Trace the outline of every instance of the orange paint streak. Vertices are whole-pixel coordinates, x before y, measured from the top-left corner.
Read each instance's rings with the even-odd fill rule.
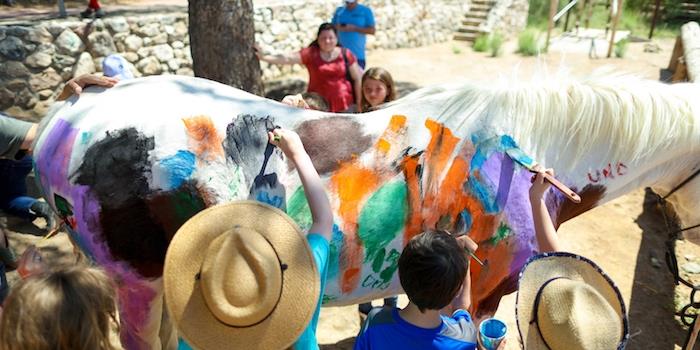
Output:
[[[441,176],[449,161],[456,146],[460,139],[454,136],[451,131],[435,121],[428,119],[425,123],[431,134],[431,139],[424,153],[425,160],[425,164],[423,177],[428,179],[424,181],[426,188],[424,193],[423,206],[424,225],[428,228],[437,228],[437,224],[442,213],[436,210],[438,206],[438,201],[448,202],[455,200],[446,194],[448,193],[456,195],[462,192],[461,189],[455,193],[442,188],[445,184],[440,184]],[[468,173],[464,173],[459,176],[461,178],[453,180],[464,182]]]
[[[343,219],[343,231],[345,235],[345,245],[340,257],[342,274],[340,290],[344,293],[348,293],[355,289],[359,283],[360,271],[363,255],[362,247],[357,236],[357,223],[361,205],[378,187],[380,183],[380,175],[354,162],[343,165],[331,178],[331,187],[338,196],[339,202],[338,214]]]
[[[200,159],[209,160],[213,160],[219,157],[223,157],[224,153],[222,143],[222,139],[219,135],[210,117],[204,116],[196,116],[189,118],[184,118],[183,121],[188,135],[190,139],[189,146]]]
[[[493,246],[484,244],[480,246],[477,252],[477,256],[483,261],[488,261],[488,265],[484,268],[474,262],[471,263],[470,268],[472,283],[472,303],[470,312],[476,312],[480,307],[480,302],[486,299],[510,273],[510,268],[514,256],[510,250],[511,245],[503,241],[499,245]],[[479,230],[480,235],[484,233],[490,237],[493,233],[496,225],[491,225],[490,231],[485,231]],[[491,220],[493,224],[495,224],[495,220]],[[511,240],[510,236],[505,240]]]
[[[390,120],[389,124],[387,128],[383,134],[377,142],[376,147],[379,152],[384,154],[388,154],[391,148],[392,143],[397,142],[399,138],[406,128],[406,117],[399,115],[394,115]]]

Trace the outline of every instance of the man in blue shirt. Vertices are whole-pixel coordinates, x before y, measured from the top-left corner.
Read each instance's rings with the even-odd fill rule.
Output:
[[[357,57],[359,65],[364,69],[366,63],[365,50],[367,34],[375,35],[375,22],[372,10],[368,7],[357,3],[357,0],[345,0],[345,6],[338,7],[334,14],[331,23],[337,27],[339,41],[342,46],[349,49]]]

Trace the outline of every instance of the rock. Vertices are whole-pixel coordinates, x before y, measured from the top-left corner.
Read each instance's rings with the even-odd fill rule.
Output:
[[[96,72],[101,72],[103,71],[102,66],[103,60],[104,62],[105,57],[96,57],[98,58],[93,58],[93,62],[96,70]]]
[[[9,81],[6,85],[6,88],[10,89],[12,91],[21,91],[21,90],[29,88],[29,83],[25,80],[17,79]]]
[[[61,69],[60,74],[64,82],[72,78],[72,67],[66,67]]]
[[[173,33],[168,35],[169,36],[169,40],[170,42],[177,41],[184,41],[185,37],[188,36],[188,28],[186,24],[182,22],[177,22],[173,24],[174,31]]]
[[[55,37],[59,35],[65,30],[67,26],[66,22],[62,21],[58,21],[54,22],[50,22],[47,26],[47,30],[51,33],[51,35]]]
[[[75,77],[85,74],[90,74],[96,72],[96,68],[92,56],[87,52],[83,52],[80,56],[77,63],[73,69],[72,75]]]
[[[270,33],[273,35],[277,36],[283,33],[287,33],[287,27],[285,23],[278,21],[274,20],[270,25]]]
[[[105,20],[106,27],[113,33],[124,33],[129,32],[129,25],[125,17],[120,16],[118,17],[112,17]]]
[[[65,29],[57,38],[54,43],[57,48],[59,53],[74,56],[81,52],[86,48],[79,36],[69,29]]]
[[[28,77],[30,74],[29,70],[20,62],[14,61],[7,61],[0,65],[0,77],[7,79],[16,78],[21,78]]]
[[[133,52],[127,52],[122,54],[126,60],[132,63],[137,62],[139,59],[139,55]]]
[[[687,272],[691,274],[699,274],[700,272],[700,264],[693,262],[689,262],[682,265],[682,269]]]
[[[30,90],[25,88],[16,94],[15,101],[15,105],[22,108],[27,109],[31,109],[39,100],[32,94]]]
[[[160,32],[158,23],[151,23],[144,26],[138,28],[138,29],[134,32],[140,36],[145,37],[153,37],[155,36]]]
[[[39,99],[41,100],[45,100],[49,98],[53,95],[53,90],[47,89],[46,90],[42,90],[38,92]]]
[[[180,67],[180,65],[179,60],[173,58],[167,61],[167,64],[170,71],[177,71]]]
[[[147,58],[145,57],[151,56],[151,54],[153,47],[141,47],[141,48],[137,50],[137,53],[140,58]]]
[[[6,33],[7,36],[13,36],[18,37],[24,39],[26,39],[30,31],[30,29],[24,27],[18,26],[11,26],[7,28]]]
[[[183,50],[181,49],[175,49],[174,51],[173,49],[174,56],[177,58],[185,58],[185,54]]]
[[[143,39],[143,44],[146,46],[152,46],[153,40],[151,37],[146,37],[144,38]]]
[[[51,55],[44,52],[36,52],[28,57],[25,61],[26,65],[33,68],[45,68],[51,65],[53,59]]]
[[[52,68],[49,68],[38,74],[33,75],[29,80],[29,84],[32,91],[39,91],[47,89],[52,89],[60,85],[63,81],[60,75]]]
[[[179,68],[175,74],[180,75],[186,75],[192,77],[194,76],[194,72],[189,68]]]
[[[4,110],[8,108],[14,104],[15,97],[15,93],[3,87],[4,88],[0,88],[0,110]]]
[[[24,60],[27,55],[27,48],[22,41],[22,40],[14,36],[7,36],[4,40],[0,41],[0,53],[8,59],[16,61],[20,61]]]
[[[159,61],[164,63],[173,58],[174,58],[174,54],[173,50],[169,45],[165,44],[161,44],[154,47],[153,48],[152,53]]]
[[[112,38],[107,31],[102,31],[100,32],[95,32],[91,33],[88,37],[89,47],[90,53],[94,56],[107,56],[117,51]]]
[[[166,75],[170,74],[169,68],[167,64],[166,63],[162,63],[160,64],[162,75]]]
[[[162,71],[160,63],[156,57],[151,56],[143,59],[136,64],[136,68],[144,75],[153,75],[160,74]]]
[[[49,99],[47,100],[38,102],[33,108],[33,110],[34,114],[40,117],[40,118],[46,115],[50,107],[53,105],[54,101],[53,99]]]
[[[29,31],[27,36],[27,40],[39,44],[50,44],[53,40],[53,35],[49,31],[46,26],[38,26]]]
[[[4,27],[0,27],[0,41],[4,40],[5,39],[7,35],[6,34],[6,29]]]
[[[181,41],[175,41],[171,43],[171,47],[174,49],[180,49],[184,48],[184,43]]]
[[[652,43],[654,42],[650,43],[646,43],[644,46],[644,52],[653,53],[657,53],[661,51],[661,50],[660,46],[656,43]]]
[[[103,31],[106,29],[105,24],[103,20],[99,18],[97,18],[90,23],[91,25],[90,31]]]
[[[143,45],[143,40],[141,37],[134,35],[129,35],[128,37],[124,39],[124,51],[131,52],[137,52]]]
[[[76,59],[70,56],[57,54],[53,57],[54,67],[55,67],[60,70],[67,67],[71,67],[75,64],[76,60]]]
[[[154,44],[167,44],[168,42],[168,35],[164,33],[161,33],[152,38]]]

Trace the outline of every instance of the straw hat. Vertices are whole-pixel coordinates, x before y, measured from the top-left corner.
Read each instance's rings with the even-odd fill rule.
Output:
[[[598,350],[623,349],[629,337],[628,323],[624,304],[620,293],[612,280],[593,262],[583,257],[570,253],[557,252],[541,254],[530,258],[520,273],[518,292],[516,299],[516,321],[524,347],[528,350],[548,349],[553,350]]]
[[[297,225],[283,211],[256,201],[239,201],[208,208],[191,218],[176,233],[167,251],[164,269],[164,283],[167,308],[183,338],[192,346],[199,349],[284,349],[297,339],[311,319],[319,299],[320,283],[317,269],[308,243]]]

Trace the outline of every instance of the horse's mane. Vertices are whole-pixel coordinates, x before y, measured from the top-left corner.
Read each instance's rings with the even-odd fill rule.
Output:
[[[608,145],[608,155],[601,154],[594,160],[604,164],[612,160],[635,160],[655,152],[664,150],[670,146],[689,149],[698,142],[697,133],[700,124],[695,119],[694,113],[700,114],[700,96],[700,88],[690,84],[669,85],[628,75],[598,73],[585,79],[576,79],[566,76],[547,77],[525,81],[515,79],[501,80],[484,84],[441,85],[423,88],[387,105],[386,109],[399,104],[432,105],[435,113],[444,122],[458,128],[478,123],[479,127],[514,136],[523,148],[535,155],[543,156],[547,150],[568,150],[564,156],[558,158],[559,152],[550,154],[560,167],[572,167],[597,146]]]

